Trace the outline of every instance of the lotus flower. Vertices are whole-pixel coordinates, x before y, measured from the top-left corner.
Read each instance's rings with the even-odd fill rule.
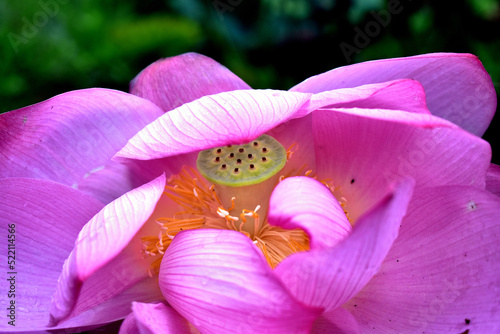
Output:
[[[15,327],[2,321],[2,331],[54,331],[75,332],[125,318],[120,333],[232,333],[236,332],[297,333],[423,332],[428,333],[491,333],[500,331],[500,168],[490,164],[491,148],[481,137],[491,121],[496,107],[496,98],[490,78],[475,55],[462,54],[433,54],[368,62],[340,68],[309,78],[288,91],[253,90],[223,66],[200,54],[186,54],[158,61],[141,72],[131,83],[131,94],[105,89],[75,90],[0,116],[1,228],[14,224],[15,242],[15,297],[0,300],[3,311],[14,302]]]

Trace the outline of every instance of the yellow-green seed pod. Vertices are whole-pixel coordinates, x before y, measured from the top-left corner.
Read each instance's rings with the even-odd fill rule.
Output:
[[[217,184],[233,187],[247,186],[260,183],[268,179],[280,171],[286,163],[287,159],[286,151],[282,145],[273,138],[267,135],[262,135],[250,143],[242,145],[230,145],[201,151],[198,156],[197,163],[197,167],[200,173],[208,180]]]

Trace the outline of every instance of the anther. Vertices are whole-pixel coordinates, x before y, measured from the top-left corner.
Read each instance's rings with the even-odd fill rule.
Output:
[[[218,208],[217,213],[220,217],[224,218],[225,216],[229,215],[229,212],[221,208]]]

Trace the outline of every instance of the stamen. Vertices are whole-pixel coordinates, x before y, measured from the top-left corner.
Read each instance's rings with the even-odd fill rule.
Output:
[[[218,208],[217,214],[221,217],[223,218],[229,215],[229,212],[225,210],[221,209],[223,208]]]
[[[229,221],[230,220],[237,221],[238,219],[239,218],[230,215],[229,212],[219,207],[217,211],[217,213],[220,217],[224,218]]]
[[[155,257],[148,272],[151,277],[158,274],[162,257],[177,234],[182,231],[201,228],[228,229],[240,232],[248,237],[261,250],[270,266],[274,268],[285,258],[294,253],[309,250],[309,240],[305,232],[299,229],[289,230],[269,225],[267,221],[268,199],[264,194],[270,194],[277,183],[290,176],[301,175],[316,178],[313,171],[305,164],[297,170],[289,170],[282,175],[277,174],[297,148],[297,144],[293,144],[285,151],[283,147],[270,137],[266,136],[244,145],[226,146],[204,151],[199,155],[197,163],[199,171],[214,184],[207,184],[205,179],[199,176],[197,169],[183,168],[179,174],[170,177],[163,193],[171,200],[182,208],[171,217],[160,217],[153,220],[158,226],[158,236],[149,236],[141,238],[143,254],[149,258]],[[210,167],[216,173],[222,172],[234,178],[235,182],[222,183],[205,175]],[[281,166],[269,177],[262,177],[259,175],[267,173],[267,168],[272,168],[277,161]],[[347,200],[341,196],[341,205],[343,208]],[[241,178],[249,178],[243,184],[239,184]],[[319,180],[331,189],[326,180]],[[203,152],[207,152],[206,158],[200,158]],[[253,223],[247,221],[253,218]]]
[[[289,160],[292,156],[294,153],[295,152],[294,149],[294,147],[296,151],[298,149],[298,145],[295,143],[293,143],[287,150],[286,155],[287,153],[287,160]]]

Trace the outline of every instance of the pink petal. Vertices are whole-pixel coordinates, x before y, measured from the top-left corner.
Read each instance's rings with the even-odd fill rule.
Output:
[[[345,306],[358,320],[363,329],[371,331],[374,326],[379,333],[395,332],[404,333],[463,333],[468,330],[472,333],[496,333],[500,331],[500,226],[498,218],[500,214],[500,198],[485,191],[470,187],[458,186],[441,187],[421,189],[416,191],[400,230],[400,234],[383,264],[381,270],[367,285],[362,291]]]
[[[315,148],[314,143],[314,137],[312,129],[312,115],[311,114],[285,122],[275,127],[266,133],[274,138],[283,145],[285,149],[286,149],[293,153],[280,173],[283,175],[291,175],[293,176],[302,175],[309,170],[316,171],[316,158],[314,152]]]
[[[323,313],[314,323],[313,328],[311,334],[361,334],[360,330],[359,325],[353,315],[348,311],[340,307],[331,311]]]
[[[417,80],[422,83],[426,93],[428,107],[432,114],[449,120],[480,137],[484,133],[492,119],[496,109],[496,94],[490,77],[477,57],[469,54],[436,53],[409,57],[371,61],[338,68],[310,78],[292,88],[291,91],[316,93],[336,89],[354,87],[367,84],[406,78]]]
[[[333,103],[327,107],[332,108],[370,108],[400,110],[411,112],[430,114],[429,110],[427,109],[425,92],[422,86],[418,81],[414,80],[402,79],[404,80],[398,80],[360,86],[353,88],[343,88],[330,91],[321,92],[312,96],[310,103],[311,109],[314,110],[325,106],[325,99],[330,99]]]
[[[378,272],[381,264],[397,236],[399,227],[405,212],[413,191],[414,183],[407,179],[397,185],[393,191],[382,199],[378,204],[359,219],[351,235],[335,247],[294,254],[281,262],[277,267],[275,271],[293,295],[304,304],[315,307],[320,307],[328,311],[335,309],[351,298]]]
[[[327,92],[316,95],[267,90],[243,90],[227,92],[204,97],[175,109],[159,118],[146,127],[130,140],[124,148],[115,156],[116,160],[123,162],[129,159],[147,160],[163,158],[228,144],[247,143],[262,134],[294,118],[302,117],[321,107],[336,105],[355,105],[366,106],[381,105],[411,111],[426,113],[423,90],[419,84],[410,80],[401,80],[394,82],[367,86],[358,88]],[[401,102],[393,102],[396,94]]]
[[[270,199],[268,218],[269,223],[287,229],[301,228],[307,233],[310,239],[310,243],[311,249],[317,249],[330,248],[342,241],[351,234],[352,228],[339,202],[325,185],[309,177],[293,177],[287,178],[280,182],[274,190]]]
[[[326,105],[338,107],[386,108],[419,113],[429,113],[425,104],[425,96],[421,84],[416,81],[407,79],[387,82],[325,92],[313,95],[308,103],[301,107],[300,115],[306,114]],[[293,155],[282,172],[285,175],[296,175],[301,174],[308,170],[316,171],[314,151],[314,139],[311,114],[279,124],[267,133],[276,139],[286,148],[291,148]],[[298,173],[301,168],[304,169],[302,173]]]
[[[320,310],[307,307],[296,301],[275,276],[262,254],[249,238],[238,232],[226,230],[205,230],[183,231],[176,236],[167,251],[161,265],[159,280],[161,289],[169,304],[199,330],[204,333],[264,332],[268,333],[309,332],[315,318],[320,314]]]
[[[151,182],[129,192],[109,204],[89,221],[83,228],[75,242],[75,246],[64,266],[54,298],[51,309],[51,325],[53,326],[68,316],[74,307],[81,291],[82,285],[92,274],[116,257],[130,242],[133,237],[151,215],[164,189],[166,180],[164,174]],[[131,284],[147,276],[147,268],[140,268],[136,270],[132,270],[123,284]],[[131,255],[119,259],[128,260],[134,260]],[[123,279],[126,275],[118,275]],[[135,255],[139,257],[139,252]]]
[[[125,158],[143,160],[156,159],[196,151],[227,144],[247,143],[272,128],[294,117],[294,115],[309,98],[311,94],[293,93],[267,90],[263,91],[253,90],[247,91],[239,90],[205,97],[184,105],[165,114],[147,126],[131,139],[127,144],[115,157],[122,162]]]
[[[473,185],[479,188],[484,188],[485,174],[491,158],[491,149],[488,143],[445,120],[430,115],[400,112],[392,110],[362,109],[338,109],[334,110],[319,110],[313,113],[313,126],[316,144],[316,165],[319,178],[331,178],[335,187],[347,200],[346,209],[351,219],[355,220],[382,195],[387,185],[405,176],[409,176],[415,179],[418,187],[451,184]]]
[[[133,314],[138,328],[141,334],[167,334],[171,333],[176,334],[182,334],[199,333],[199,332],[171,307],[163,303],[151,304],[133,302],[132,305]]]
[[[51,180],[77,188],[81,187],[90,194],[102,200],[106,203],[145,181],[139,175],[133,175],[111,163],[110,158],[138,131],[163,113],[159,108],[148,101],[126,93],[104,89],[85,89],[62,94],[40,103],[0,115],[0,177],[26,177]],[[101,187],[89,186],[87,182],[90,175],[95,183],[100,183]]]
[[[4,251],[0,253],[0,259],[4,265],[3,270],[2,287],[5,293],[0,300],[1,310],[6,310],[11,300],[16,300],[16,325],[14,329],[28,331],[42,330],[47,323],[51,297],[55,289],[64,261],[70,253],[79,232],[86,222],[103,207],[101,203],[89,196],[66,186],[51,181],[19,178],[0,179],[0,227],[3,240]],[[16,272],[15,277],[16,297],[11,299],[7,296],[8,289],[5,280],[11,276],[10,271]],[[7,240],[13,240],[16,258],[13,269],[8,268],[8,255],[7,246],[12,244]],[[15,232],[9,230],[9,224],[15,224]],[[8,319],[4,316],[4,322],[1,326],[7,326]]]
[[[176,108],[183,104],[193,101],[206,95],[210,95],[222,92],[243,89],[251,89],[248,85],[225,67],[214,60],[208,57],[195,53],[187,53],[159,60],[149,66],[136,76],[130,85],[130,92],[135,95],[142,97],[151,101],[164,110],[165,112]]]
[[[500,196],[500,166],[494,164],[490,164],[486,174],[486,190],[498,196]]]
[[[141,183],[136,176],[141,174],[133,172],[128,166],[112,161],[108,161],[107,163],[90,171],[74,183],[72,187],[76,188],[85,193],[90,194],[105,204],[107,204],[118,197],[120,195],[132,189],[135,184]]]

